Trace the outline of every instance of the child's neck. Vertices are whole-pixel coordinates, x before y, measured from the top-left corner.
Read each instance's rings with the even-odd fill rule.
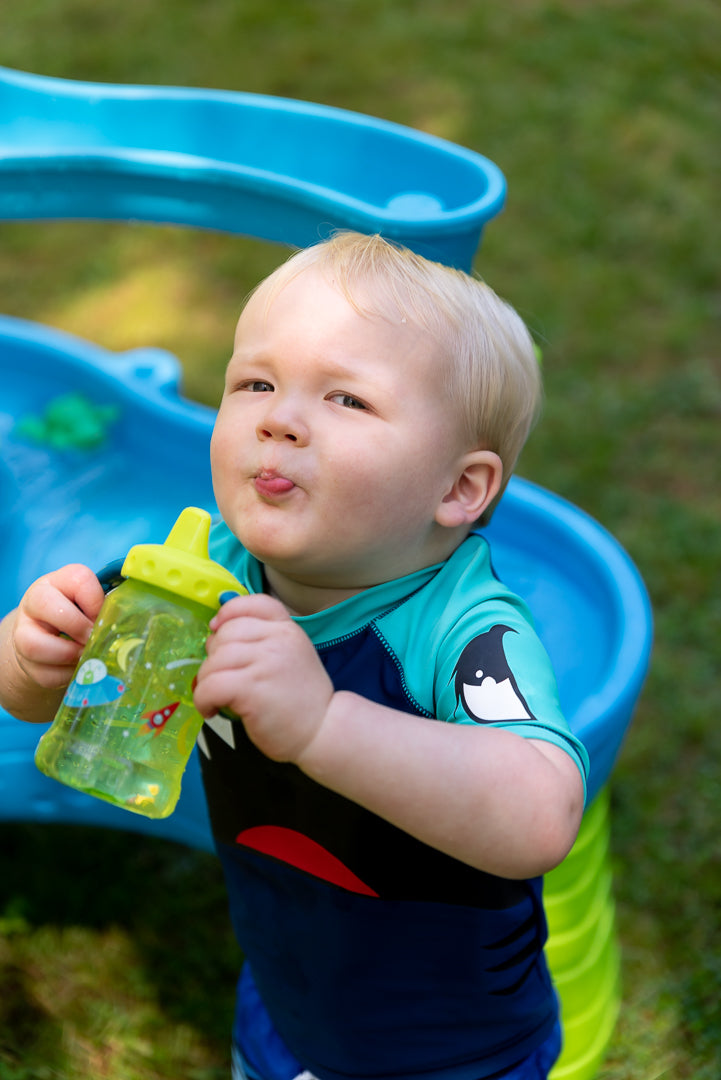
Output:
[[[335,605],[364,590],[364,587],[346,588],[326,587],[302,583],[278,574],[268,567],[264,567],[264,574],[267,592],[281,601],[291,615],[300,616],[309,615]]]
[[[444,544],[429,552],[415,564],[396,567],[396,572],[388,577],[354,586],[323,585],[317,582],[305,582],[284,574],[264,564],[263,568],[265,591],[281,601],[291,615],[298,616],[310,615],[333,606],[383,581],[397,578],[446,560],[467,536],[469,528],[448,530],[444,531]]]

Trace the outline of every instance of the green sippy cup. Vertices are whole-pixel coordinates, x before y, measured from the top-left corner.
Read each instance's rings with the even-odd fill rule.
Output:
[[[108,594],[53,724],[40,740],[34,760],[42,772],[70,786],[145,816],[159,819],[172,813],[178,801],[183,773],[203,722],[193,703],[194,680],[204,657],[209,620],[220,606],[220,597],[225,591],[246,592],[231,573],[208,558],[209,513],[191,506],[182,511],[164,544],[134,546],[122,565],[123,582]]]

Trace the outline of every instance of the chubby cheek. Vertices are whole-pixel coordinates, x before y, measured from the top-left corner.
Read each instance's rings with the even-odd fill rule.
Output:
[[[210,448],[210,452],[211,464],[215,467],[217,464],[217,459],[219,454],[224,447],[227,437],[228,424],[224,420],[224,408],[222,403],[211,435]]]
[[[219,504],[219,508],[223,514],[222,502],[232,497],[233,490],[237,488],[238,480],[237,472],[238,468],[239,450],[238,439],[231,436],[227,429],[227,425],[216,425],[211,439],[210,450],[210,460],[214,493]]]
[[[375,467],[368,468],[366,462],[359,468],[360,457],[349,463],[344,476],[338,476],[335,501],[338,527],[366,535],[375,534],[378,538],[402,534],[408,529],[417,528],[419,519],[427,516],[428,510],[424,487],[410,468],[393,468],[391,454],[387,459],[375,462]]]

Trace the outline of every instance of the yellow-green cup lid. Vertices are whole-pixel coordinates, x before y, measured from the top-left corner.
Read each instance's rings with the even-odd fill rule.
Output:
[[[244,594],[246,590],[228,570],[208,557],[208,542],[211,520],[210,513],[195,507],[188,507],[182,511],[170,532],[164,544],[146,544],[133,546],[127,555],[122,568],[123,576],[144,582],[196,602],[216,611],[220,606],[220,596],[225,592],[232,591]]]

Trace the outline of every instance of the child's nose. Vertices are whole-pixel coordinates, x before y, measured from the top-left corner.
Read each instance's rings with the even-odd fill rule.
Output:
[[[272,405],[258,423],[257,430],[258,436],[261,440],[265,439],[286,440],[303,445],[308,441],[308,428],[300,413],[299,409],[287,403],[276,402]]]

